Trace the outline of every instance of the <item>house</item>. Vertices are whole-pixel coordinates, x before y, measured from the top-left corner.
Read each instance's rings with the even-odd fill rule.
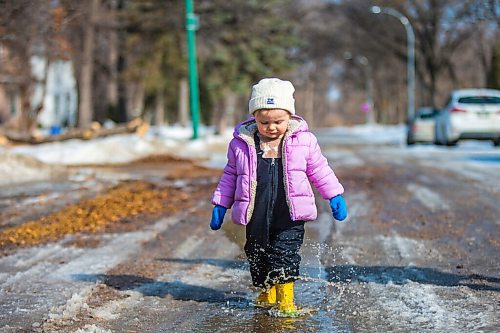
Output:
[[[20,114],[21,104],[19,89],[19,78],[14,73],[14,71],[9,61],[9,53],[7,48],[0,43],[0,125],[4,124],[15,117]]]
[[[43,83],[37,83],[34,88],[31,105],[43,105],[41,112],[39,112],[37,121],[39,126],[43,128],[64,127],[75,127],[77,120],[77,85],[71,61],[65,60],[57,60],[49,63],[47,71],[47,75],[44,88]],[[41,57],[34,56],[32,59],[32,70],[38,82],[43,82],[43,74],[47,63],[45,59]],[[43,104],[40,104],[40,98],[43,98]]]
[[[34,108],[42,106],[38,115],[37,122],[37,126],[42,128],[65,127],[72,127],[76,126],[77,118],[78,96],[76,79],[73,68],[72,62],[68,60],[56,60],[49,63],[47,68],[47,61],[43,56],[33,55],[31,58],[31,70],[34,81],[31,98],[31,106]],[[16,72],[9,60],[8,50],[0,44],[0,126],[5,126],[17,128],[21,113],[20,78],[16,76]]]

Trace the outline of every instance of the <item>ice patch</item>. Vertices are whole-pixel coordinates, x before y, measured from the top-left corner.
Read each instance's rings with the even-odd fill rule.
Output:
[[[94,287],[90,286],[82,289],[78,292],[73,294],[71,298],[63,305],[52,309],[51,313],[49,313],[47,322],[49,323],[53,321],[67,320],[72,319],[82,312],[86,312],[90,309],[86,301],[88,297],[92,292]]]
[[[392,258],[401,264],[408,265],[414,264],[414,260],[419,258],[421,253],[425,253],[426,249],[426,246],[423,242],[407,238],[402,237],[393,232],[393,236],[376,235],[375,240],[382,245],[384,252],[388,258]]]
[[[175,252],[175,256],[179,258],[185,258],[189,256],[193,250],[195,250],[199,245],[203,243],[204,239],[201,238],[195,235],[188,238],[177,248]]]
[[[365,217],[369,217],[372,211],[371,201],[366,193],[349,193],[349,214],[348,214],[350,218],[355,219]]]
[[[440,195],[434,192],[428,188],[413,183],[407,184],[407,190],[413,193],[416,199],[420,201],[423,205],[433,212],[440,210],[448,210],[451,208]]]
[[[444,288],[412,282],[401,285],[396,285],[391,283],[381,284],[370,282],[368,286],[371,298],[378,304],[385,318],[396,327],[398,331],[412,331],[417,326],[419,332],[478,332],[488,324],[488,318],[491,314],[479,303],[470,305],[471,299],[465,300],[460,288],[457,288],[458,295],[442,298],[438,294]]]
[[[50,275],[54,278],[71,279],[71,276],[76,273],[84,271],[87,274],[98,274],[106,271],[125,259],[139,248],[142,242],[147,240],[154,236],[155,233],[151,231],[142,231],[123,234],[110,241],[110,243],[102,247],[90,250],[88,250],[81,256],[62,266]],[[99,257],[98,261],[94,260]]]
[[[107,329],[102,328],[93,324],[91,325],[86,324],[84,327],[77,330],[73,333],[112,333],[112,331]]]
[[[134,291],[127,291],[128,297],[124,299],[114,300],[110,302],[104,304],[103,306],[95,308],[91,310],[93,317],[103,320],[113,320],[119,318],[122,311],[126,308],[132,308],[136,304],[140,302],[142,296],[141,293]]]
[[[348,166],[353,167],[357,167],[364,166],[365,164],[364,160],[360,158],[350,151],[342,150],[333,150],[335,151],[324,150],[323,153],[330,163],[335,167],[341,166],[344,167]]]
[[[32,267],[37,264],[46,261],[49,257],[51,261],[56,262],[59,260],[64,260],[68,255],[73,256],[79,255],[85,251],[79,248],[65,248],[58,244],[49,244],[45,246],[29,248],[24,251],[18,251],[14,256],[3,258],[7,262],[11,262],[16,269],[23,269]],[[0,260],[0,265],[2,265],[3,260]]]

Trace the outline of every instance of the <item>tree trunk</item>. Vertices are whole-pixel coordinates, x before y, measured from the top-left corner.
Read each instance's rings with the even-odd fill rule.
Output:
[[[81,73],[80,86],[79,119],[79,127],[89,127],[93,118],[93,105],[92,101],[93,97],[92,92],[93,65],[94,59],[94,25],[97,9],[99,5],[99,0],[91,0],[89,11],[89,21],[85,28],[84,35],[83,56]]]
[[[127,83],[127,98],[128,96],[127,105],[127,119],[132,119],[140,117],[143,111],[144,107],[144,103],[145,89],[143,83]]]
[[[31,108],[31,104],[30,100],[31,94],[31,88],[30,84],[26,82],[20,85],[21,107],[21,112],[19,120],[19,130],[24,133],[29,133],[32,126],[32,122],[30,118]]]
[[[5,137],[12,142],[36,144],[51,142],[57,142],[72,139],[82,139],[86,140],[94,138],[107,136],[126,133],[135,133],[139,135],[142,135],[147,132],[149,125],[140,119],[135,119],[125,124],[121,124],[112,128],[103,128],[99,126],[92,126],[89,128],[81,128],[73,129],[61,134],[44,136],[35,136],[28,134],[8,131],[5,133]]]
[[[227,125],[228,126],[233,126],[234,124],[234,117],[236,110],[236,108],[238,97],[233,91],[228,91],[227,95],[226,96],[224,109],[224,113],[226,117],[226,126],[220,128],[224,131]]]
[[[126,47],[126,42],[127,34],[124,28],[118,30],[117,35],[117,52],[118,50],[117,59],[117,91],[118,95],[117,112],[118,122],[126,122],[130,119],[128,111],[130,108],[128,104],[127,93],[127,85],[124,79],[123,74],[125,72],[127,64]],[[118,0],[117,9],[119,11],[123,11],[125,7],[125,0]],[[142,100],[141,102],[141,112],[142,110]]]
[[[434,70],[434,69],[429,72],[430,76],[430,92],[429,90],[430,95],[430,99],[431,105],[435,105],[436,103],[436,87],[437,75],[437,71]]]
[[[315,95],[315,86],[314,81],[310,80],[309,80],[306,85],[305,104],[305,112],[304,116],[310,128],[314,128],[314,113],[315,103],[314,99]]]
[[[118,41],[118,32],[114,29],[109,29],[108,53],[108,64],[109,74],[107,84],[107,103],[110,108],[116,108],[118,103]],[[113,18],[116,16],[116,3],[111,2],[111,8],[110,12]]]
[[[188,84],[187,79],[184,78],[179,81],[179,101],[178,120],[182,127],[187,127],[189,122],[188,107],[189,102],[188,97],[189,99],[188,92]]]
[[[214,120],[215,134],[218,135],[223,134],[225,130],[228,125],[233,125],[237,101],[237,95],[227,88],[223,93],[222,102],[218,103],[218,107],[214,108],[213,118]]]
[[[489,88],[496,89],[500,89],[500,44],[496,44],[492,49],[491,61],[489,70],[487,71],[486,80],[486,86]]]
[[[165,108],[164,95],[163,91],[160,87],[156,92],[155,107],[154,123],[156,126],[160,126],[164,124],[165,114]]]
[[[221,100],[218,100],[218,101],[214,103],[212,113],[212,122],[214,125],[214,133],[215,135],[219,135],[222,133],[222,129],[226,126],[224,117],[223,112],[223,108]]]

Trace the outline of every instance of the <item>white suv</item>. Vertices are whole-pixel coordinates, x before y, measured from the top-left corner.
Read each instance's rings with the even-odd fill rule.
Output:
[[[493,140],[495,146],[499,146],[500,142],[500,90],[488,89],[465,89],[452,91],[449,99],[445,106],[436,117],[435,138],[437,144],[454,145],[462,139]]]

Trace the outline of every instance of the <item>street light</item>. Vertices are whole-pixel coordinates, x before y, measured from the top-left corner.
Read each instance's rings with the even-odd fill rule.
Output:
[[[415,38],[413,30],[408,18],[396,10],[392,8],[388,8],[376,6],[371,6],[371,12],[375,14],[379,14],[381,13],[390,15],[396,17],[403,25],[406,31],[407,37],[407,80],[408,108],[408,116],[409,118],[413,116],[415,108],[415,42]]]

